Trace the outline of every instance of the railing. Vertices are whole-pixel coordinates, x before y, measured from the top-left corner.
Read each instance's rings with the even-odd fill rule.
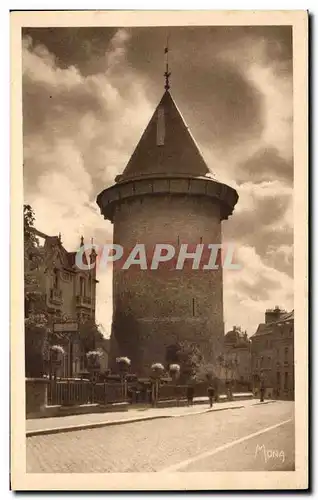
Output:
[[[124,400],[123,393],[123,388],[121,384],[98,383],[94,385],[94,402],[101,404],[108,404],[121,402]]]
[[[187,386],[183,386],[179,385],[180,386],[172,385],[164,385],[159,387],[159,400],[164,401],[164,400],[179,399],[186,398],[187,392]]]
[[[76,305],[82,307],[91,307],[92,305],[92,298],[90,297],[79,295],[77,295],[76,298]]]
[[[122,385],[118,383],[116,384],[101,383],[93,384],[89,381],[78,380],[66,381],[52,380],[48,387],[48,405],[60,405],[65,406],[91,404],[106,404],[122,402],[124,400],[123,395]]]

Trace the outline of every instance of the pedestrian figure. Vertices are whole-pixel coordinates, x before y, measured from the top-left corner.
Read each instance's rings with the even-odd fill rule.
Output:
[[[260,388],[260,402],[264,402],[265,388],[263,384],[262,384]]]
[[[194,391],[194,387],[190,385],[187,388],[187,394],[188,406],[192,406],[193,404]]]
[[[231,401],[231,392],[230,385],[229,381],[226,381],[226,392],[228,401]]]
[[[211,409],[213,405],[214,396],[215,394],[215,390],[214,387],[210,384],[208,387],[208,395],[210,407]]]

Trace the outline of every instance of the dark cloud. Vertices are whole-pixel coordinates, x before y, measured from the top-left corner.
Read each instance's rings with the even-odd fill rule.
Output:
[[[65,69],[72,65],[78,68],[83,75],[93,74],[100,71],[100,64],[103,56],[109,47],[112,39],[118,28],[88,27],[78,27],[66,28],[60,27],[58,28],[23,28],[23,37],[31,37],[35,45],[44,45],[56,58],[57,65],[61,68]]]
[[[252,156],[245,161],[237,165],[236,178],[238,184],[242,184],[246,182],[252,182],[256,183],[276,179],[292,184],[293,180],[293,159],[286,160],[281,157],[277,149],[273,147],[266,148],[263,148],[259,150]]]
[[[126,63],[117,68],[120,77],[129,72],[143,78],[143,87],[154,107],[163,91],[164,56],[163,48],[166,44],[166,38],[169,33],[172,92],[188,123],[198,141],[219,148],[230,146],[240,141],[244,142],[260,137],[263,127],[262,97],[256,88],[247,79],[242,70],[242,64],[248,55],[248,51],[244,47],[250,48],[256,43],[264,44],[263,57],[272,63],[279,62],[288,71],[291,55],[291,27],[223,27],[208,27],[173,27],[129,28],[125,30],[131,35],[127,46]],[[32,37],[34,44],[42,43],[55,55],[57,64],[64,68],[73,65],[84,75],[106,72],[104,54],[110,50],[117,28],[89,28],[64,28],[52,29],[46,28],[24,29],[23,34]],[[221,60],[222,54],[228,50],[239,50],[242,46],[242,56],[230,61]]]
[[[259,229],[261,228],[270,230],[273,225],[281,220],[290,206],[290,195],[286,193],[272,193],[271,195],[263,196],[254,199],[252,206],[245,210],[237,211],[224,227],[226,237],[231,240],[244,239],[244,240],[250,238],[254,239],[259,236]]]
[[[260,193],[253,199],[253,203],[247,208],[236,212],[223,227],[223,233],[224,241],[235,241],[237,245],[248,245],[254,248],[256,252],[266,264],[282,270],[292,277],[293,269],[292,271],[293,263],[292,258],[288,260],[280,252],[281,247],[291,247],[293,244],[293,229],[284,219],[287,212],[290,209],[292,202],[289,192],[279,192],[279,186],[277,191],[265,196],[261,196]]]
[[[189,55],[195,60],[199,53],[207,46],[216,52],[229,47],[238,46],[246,40],[255,41],[263,41],[265,45],[265,53],[269,62],[278,62],[291,63],[292,57],[292,28],[288,26],[207,26],[197,27],[187,26],[185,27],[146,27],[126,28],[132,36],[129,46],[128,61],[138,70],[148,72],[152,69],[160,75],[163,67],[163,48],[166,43],[167,34],[169,33],[172,58],[176,68],[180,65],[173,54],[182,53],[185,57]],[[57,57],[58,63],[61,68],[66,68],[72,65],[77,66],[84,75],[98,73],[98,59],[109,49],[112,39],[120,27],[88,27],[52,28],[23,28],[23,36],[30,36],[36,44],[42,44]],[[93,64],[92,59],[97,59]]]
[[[47,82],[35,82],[28,74],[24,74],[23,90],[23,115],[24,129],[25,133],[31,134],[43,131],[48,126],[54,135],[54,125],[58,119],[59,122],[62,114],[65,116],[65,127],[69,127],[71,121],[83,116],[87,113],[94,113],[101,121],[110,115],[110,111],[105,107],[105,101],[101,99],[100,93],[98,88],[94,87],[94,81],[90,86],[80,83],[75,86],[69,87]],[[63,123],[58,123],[60,127]]]

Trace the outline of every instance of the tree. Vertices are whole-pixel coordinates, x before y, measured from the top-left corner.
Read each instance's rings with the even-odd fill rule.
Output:
[[[34,230],[35,215],[31,205],[24,205],[24,286],[25,308],[24,314],[25,318],[25,368],[27,377],[41,377],[44,373],[44,364],[43,355],[47,333],[47,326],[48,320],[46,312],[44,291],[42,285],[41,279],[44,273],[43,264],[43,257]]]
[[[38,239],[34,231],[34,227],[35,217],[33,209],[30,205],[24,205],[24,278],[25,300],[25,317],[28,317],[32,313],[45,313],[45,297],[43,288],[44,266],[44,260]]]
[[[186,341],[181,341],[168,347],[167,350],[166,360],[168,367],[172,364],[176,364],[180,365],[180,378],[185,382],[195,376],[198,371],[200,366],[203,362],[203,357],[198,346],[194,343],[184,340]]]
[[[99,341],[104,339],[103,335],[99,329],[99,327],[96,323],[95,320],[90,318],[85,321],[81,321],[79,324],[79,336],[82,347],[85,353],[96,350],[96,345]]]

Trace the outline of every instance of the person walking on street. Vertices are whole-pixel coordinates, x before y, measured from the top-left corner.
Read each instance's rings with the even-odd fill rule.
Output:
[[[262,370],[260,377],[260,402],[264,402],[265,390],[264,372]]]
[[[265,388],[263,383],[262,382],[260,389],[260,402],[264,402]]]
[[[210,407],[211,409],[213,405],[214,396],[215,394],[215,390],[213,386],[211,385],[213,384],[209,384],[208,389],[208,395]]]

